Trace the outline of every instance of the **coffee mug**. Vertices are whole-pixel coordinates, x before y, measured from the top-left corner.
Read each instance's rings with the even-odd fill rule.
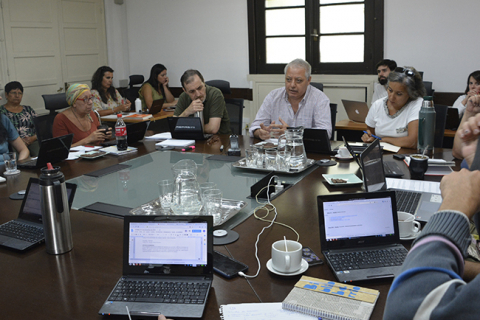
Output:
[[[346,147],[339,147],[337,155],[338,156],[343,158],[350,157],[350,153]]]
[[[272,267],[279,272],[286,273],[292,273],[297,271],[301,268],[302,256],[302,246],[299,242],[291,240],[280,240],[272,244]],[[285,242],[287,247],[285,249]]]
[[[398,219],[398,223],[400,236],[401,238],[408,237],[419,232],[421,228],[421,226],[419,222],[414,220],[414,215],[411,214],[406,212],[398,211],[397,213]]]
[[[409,169],[411,177],[411,179],[419,180],[423,180],[424,178],[425,172],[427,171],[428,167],[428,156],[427,156],[420,154],[414,154],[410,156],[410,162]]]

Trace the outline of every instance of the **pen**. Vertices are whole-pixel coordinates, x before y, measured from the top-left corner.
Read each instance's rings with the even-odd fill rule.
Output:
[[[183,149],[181,150],[184,152],[190,150],[195,150],[195,146],[189,146]]]
[[[369,135],[377,139],[382,140],[382,138],[372,134]],[[368,132],[367,131],[363,131],[364,133],[368,135]]]

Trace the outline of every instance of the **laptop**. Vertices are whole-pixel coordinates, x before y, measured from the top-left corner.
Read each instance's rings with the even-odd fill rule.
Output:
[[[30,178],[26,190],[22,203],[19,214],[17,219],[8,222],[0,225],[0,246],[22,251],[29,249],[44,242],[45,239],[43,229],[43,224],[40,204],[41,198],[39,180],[35,178]],[[66,183],[67,193],[69,206],[71,209],[77,185],[69,183]]]
[[[201,318],[205,308],[207,298],[213,279],[213,216],[125,216],[124,221],[123,262],[123,274],[99,311],[100,315],[127,315],[127,306],[132,316],[156,316],[162,314],[169,318]]]
[[[352,121],[360,123],[365,123],[365,120],[369,110],[367,103],[359,101],[355,101],[345,100],[342,99],[342,102],[346,111],[348,118]]]
[[[210,138],[213,134],[206,134],[203,132],[203,128],[200,117],[168,117],[167,119],[170,131],[173,139],[204,140]]]
[[[141,121],[143,122],[129,123],[127,125],[127,145],[131,145],[143,139],[145,135],[149,125],[150,121]],[[111,139],[100,144],[105,147],[110,146],[116,145],[116,139]],[[113,134],[114,136],[114,132],[113,130]]]
[[[73,138],[73,134],[69,134],[67,135],[44,140],[40,141],[38,157],[35,159],[22,162],[19,161],[17,166],[20,168],[31,169],[41,168],[46,166],[49,162],[53,164],[61,161],[67,158],[69,153]]]
[[[398,211],[403,211],[415,215],[415,219],[419,221],[426,222],[440,207],[442,200],[441,196],[439,194],[396,189],[388,189],[390,190],[394,190],[396,194],[397,206]],[[371,192],[387,190],[387,186],[383,166],[382,152],[381,152],[378,139],[376,139],[361,155],[360,160],[363,171],[364,188],[366,192]]]
[[[160,99],[153,101],[152,105],[150,108],[148,113],[153,115],[158,113],[161,112],[165,101],[164,99]]]
[[[447,108],[447,113],[446,120],[445,129],[453,130],[457,130],[460,123],[460,119],[458,109],[450,107]]]
[[[330,141],[327,130],[321,129],[309,129],[304,129],[303,140],[305,151],[309,153],[329,154],[330,155],[337,153],[332,150]]]
[[[317,197],[319,217],[321,245],[322,252],[339,282],[349,282],[385,278],[393,278],[401,272],[401,267],[408,252],[406,248],[400,244],[395,196],[393,191],[381,191],[383,192],[366,193],[322,195]]]

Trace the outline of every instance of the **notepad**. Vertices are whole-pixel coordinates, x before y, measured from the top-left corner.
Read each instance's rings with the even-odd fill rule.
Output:
[[[162,146],[179,147],[183,147],[195,145],[195,140],[175,139],[170,139],[154,144],[157,146]]]
[[[236,304],[222,305],[220,309],[221,319],[226,320],[242,320],[246,319],[251,320],[277,319],[300,320],[316,320],[319,318],[282,309],[282,303],[245,303],[243,304]]]

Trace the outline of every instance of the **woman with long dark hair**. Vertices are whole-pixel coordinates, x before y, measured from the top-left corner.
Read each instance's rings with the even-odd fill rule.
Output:
[[[478,70],[473,72],[468,76],[467,81],[467,85],[465,90],[465,94],[458,97],[456,101],[454,102],[453,107],[458,109],[459,114],[460,118],[464,113],[467,106],[467,102],[470,97],[475,95],[480,94],[480,70]]]
[[[103,66],[98,68],[92,77],[92,88],[91,92],[93,96],[93,108],[102,116],[108,115],[130,110],[131,103],[128,99],[124,99],[112,84],[113,80],[113,69],[107,66]]]
[[[139,91],[139,97],[142,102],[142,111],[148,111],[152,106],[154,101],[164,99],[164,107],[174,106],[176,104],[175,99],[168,87],[169,79],[167,76],[167,70],[165,66],[161,64],[155,64],[151,69],[149,78],[142,86]]]

